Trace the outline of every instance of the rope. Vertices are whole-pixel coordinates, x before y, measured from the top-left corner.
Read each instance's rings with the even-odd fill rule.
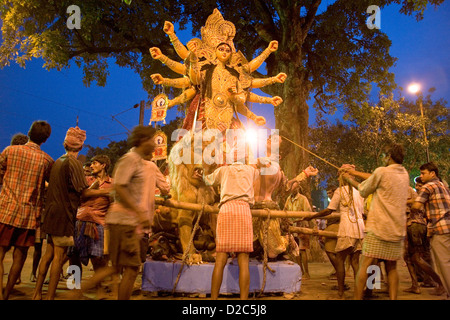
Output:
[[[307,152],[321,160],[333,167],[339,170],[340,168],[337,166],[331,163],[323,158],[312,152],[300,145],[291,140],[284,136],[280,135],[279,136],[281,137]],[[269,130],[271,130],[271,128],[270,128],[265,125],[263,127]],[[252,108],[253,107],[249,106],[249,110],[252,110]],[[236,114],[237,116],[237,113]]]
[[[303,275],[303,267],[301,262],[301,258],[300,249],[297,258],[292,252],[291,243],[291,236],[294,238],[294,237],[291,232],[290,227],[288,230],[288,248],[287,253],[290,259],[294,262],[298,264]],[[287,213],[288,211],[285,204],[283,211],[285,211]],[[296,239],[292,239],[292,241],[296,241],[294,240]],[[300,219],[303,220],[303,219],[304,218]]]
[[[295,241],[294,237],[291,232],[289,227],[288,232],[288,244],[287,253],[290,259],[299,265],[300,269],[302,269],[300,252],[299,250],[299,255],[296,257],[293,253],[293,249],[294,249],[291,244],[291,240],[294,241]],[[286,210],[286,205],[285,208],[283,210],[287,212],[289,210]],[[292,240],[291,238],[292,236]]]
[[[358,232],[358,240],[362,243],[362,239],[360,237],[361,232],[360,230],[358,213],[356,209],[353,197],[353,187],[345,182],[345,185],[339,177],[339,191],[341,196],[339,197],[343,200],[345,200],[345,196],[346,190],[348,190],[348,203],[342,203],[343,205],[348,207],[348,211],[347,214],[348,220],[352,223],[356,223]],[[350,216],[350,205],[352,206],[354,211],[355,217],[355,221],[352,221],[351,217]],[[344,197],[342,193],[342,192],[344,192]],[[348,189],[345,188],[347,185]]]
[[[340,168],[337,166],[331,163],[323,158],[312,152],[300,145],[291,140],[284,136],[280,136],[282,135],[279,136],[286,140],[290,142],[296,146],[311,154],[312,155],[328,164],[333,167],[339,170]]]
[[[270,220],[270,210],[267,208],[265,208],[268,214],[267,218],[264,225],[264,229],[263,248],[264,252],[263,265],[263,279],[262,286],[260,292],[258,296],[259,298],[263,294],[266,282],[266,277],[267,269],[269,268],[271,272],[275,272],[268,267],[268,257],[267,251],[268,243],[268,232]]]
[[[282,138],[290,142],[296,146],[311,154],[312,155],[328,164],[333,167],[339,170],[340,168],[314,153],[310,151],[304,147],[300,145],[286,137],[281,135],[278,135]],[[273,130],[265,125],[264,126],[265,128],[269,130]]]
[[[199,227],[199,223],[202,215],[204,212],[205,207],[205,203],[203,202],[202,210],[200,212],[197,218],[197,220],[192,231],[191,235],[190,240],[183,254],[182,259],[182,263],[179,271],[172,292],[172,296],[175,292],[175,290],[179,281],[180,277],[188,256],[189,256],[189,252],[191,247],[193,244],[193,242],[195,234]]]

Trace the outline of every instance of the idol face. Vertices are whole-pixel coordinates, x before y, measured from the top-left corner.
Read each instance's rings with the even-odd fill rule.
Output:
[[[228,61],[231,55],[231,51],[230,47],[226,44],[220,44],[216,49],[216,56],[219,61],[225,63]]]

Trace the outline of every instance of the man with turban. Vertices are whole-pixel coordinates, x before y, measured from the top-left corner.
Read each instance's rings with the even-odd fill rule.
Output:
[[[50,281],[48,287],[47,300],[53,300],[54,299],[57,286],[59,281],[61,269],[67,252],[67,248],[74,245],[73,236],[77,210],[80,203],[80,197],[87,197],[109,195],[109,189],[90,189],[86,180],[81,162],[77,158],[78,154],[82,149],[86,136],[86,132],[78,127],[73,128],[69,128],[63,143],[66,153],[56,160],[51,170],[46,202],[43,217],[42,231],[47,234],[47,246],[46,251],[40,265],[33,299],[37,300],[41,300],[43,282],[51,262]]]

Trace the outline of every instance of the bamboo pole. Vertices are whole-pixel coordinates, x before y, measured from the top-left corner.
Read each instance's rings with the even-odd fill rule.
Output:
[[[322,236],[330,238],[337,238],[337,233],[335,232],[319,230],[315,230],[307,228],[299,227],[289,227],[289,231],[293,233],[301,233],[305,234]]]
[[[267,217],[269,213],[271,218],[308,218],[317,213],[315,212],[293,211],[274,210],[262,209],[252,209],[251,212],[253,217]],[[165,200],[161,198],[156,198],[154,204],[173,208],[189,210],[196,211],[200,211],[203,209],[203,205],[194,203],[181,202],[176,200],[169,199]],[[215,206],[205,205],[204,210],[205,213],[212,213],[216,214],[219,212],[219,208]],[[319,218],[322,219],[327,219],[336,218],[340,217],[340,215],[335,213]]]

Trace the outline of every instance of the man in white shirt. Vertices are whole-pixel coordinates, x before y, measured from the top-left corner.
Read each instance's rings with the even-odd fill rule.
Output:
[[[338,283],[338,298],[344,299],[345,281],[345,259],[349,256],[355,276],[358,270],[359,260],[362,247],[362,240],[364,237],[364,223],[363,219],[364,205],[364,200],[356,189],[349,185],[344,184],[341,180],[341,187],[337,188],[333,195],[328,207],[310,218],[314,219],[328,215],[335,211],[340,213],[340,220],[338,232],[338,238],[335,249],[336,255],[336,272]]]
[[[364,289],[368,276],[367,272],[375,259],[381,259],[385,261],[386,272],[388,276],[389,294],[391,300],[396,300],[399,280],[396,265],[397,260],[402,259],[403,245],[403,240],[406,234],[406,205],[408,196],[409,176],[407,171],[402,165],[405,151],[401,145],[393,144],[382,154],[385,167],[379,167],[371,174],[349,170],[344,176],[346,180],[359,190],[361,196],[366,197],[373,193],[373,197],[366,225],[366,235],[363,245],[361,262],[355,283],[355,299],[362,299]],[[361,184],[354,180],[350,175],[365,179]]]
[[[211,291],[211,299],[217,299],[222,281],[224,268],[228,258],[228,253],[234,252],[238,254],[240,298],[244,300],[248,299],[249,288],[250,284],[249,263],[249,253],[253,251],[253,234],[252,217],[249,205],[254,203],[254,194],[253,185],[259,174],[259,170],[252,166],[244,164],[240,162],[236,162],[232,164],[216,169],[211,175],[204,176],[205,184],[215,186],[220,185],[220,209],[217,222],[216,237],[216,260],[212,278]]]

